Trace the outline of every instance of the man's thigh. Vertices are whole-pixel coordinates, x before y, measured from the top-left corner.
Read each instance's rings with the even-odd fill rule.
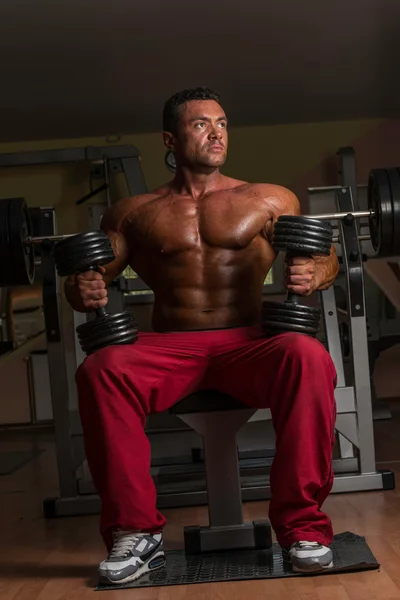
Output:
[[[334,366],[328,353],[320,342],[308,336],[295,333],[287,333],[269,338],[259,337],[223,347],[212,355],[207,378],[207,386],[230,395],[250,406],[256,408],[270,408],[272,400],[278,395],[282,395],[287,387],[293,385],[290,375],[292,370],[306,361],[315,365],[315,371],[308,369],[309,386],[314,384],[313,378],[318,379],[320,369],[331,369],[334,378]],[[300,367],[296,372],[302,371]]]
[[[86,358],[79,368],[77,374],[77,381],[79,388],[85,389],[88,382],[94,383],[98,380],[114,382],[112,387],[129,395],[133,393],[148,412],[160,412],[166,410],[179,400],[199,387],[204,378],[208,362],[207,349],[190,334],[177,334],[141,333],[135,344],[109,346]],[[116,379],[120,381],[119,385],[115,384]]]

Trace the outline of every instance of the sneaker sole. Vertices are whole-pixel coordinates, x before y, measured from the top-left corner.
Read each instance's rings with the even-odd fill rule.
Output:
[[[123,584],[134,581],[138,579],[147,573],[152,572],[165,566],[166,561],[164,551],[156,552],[154,556],[134,573],[128,576],[121,579],[117,580],[110,579],[107,575],[102,575],[100,571],[100,578],[101,582],[109,584],[118,585]],[[152,567],[148,565],[150,565],[157,559],[161,558],[162,556],[163,560],[157,565]]]
[[[331,569],[334,567],[333,561],[327,565],[321,565],[317,564],[311,565],[307,567],[302,568],[297,566],[292,563],[292,569],[294,572],[305,573],[313,573]]]

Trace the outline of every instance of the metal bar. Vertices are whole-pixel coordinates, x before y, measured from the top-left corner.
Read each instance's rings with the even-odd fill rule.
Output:
[[[347,281],[347,288],[349,299],[348,307],[353,363],[359,443],[360,457],[360,468],[361,474],[376,473],[372,404],[369,365],[367,326],[366,322],[364,282],[362,263],[362,255],[357,232],[356,221],[343,222],[340,225],[342,243],[342,253]],[[337,192],[337,204],[339,209],[352,211],[354,207],[351,190],[349,187]]]
[[[32,244],[38,244],[38,245],[42,244],[42,243],[47,240],[52,241],[58,242],[56,241],[61,241],[69,237],[72,237],[78,234],[72,233],[74,234],[55,235],[30,237],[26,238],[25,242],[27,245]]]
[[[241,486],[237,450],[236,433],[248,420],[254,414],[255,410],[240,409],[228,411],[216,411],[201,413],[179,414],[178,417],[203,436],[205,465],[210,526],[232,525],[243,523],[241,496]]]
[[[328,351],[336,368],[337,378],[337,388],[344,388],[346,384],[345,380],[343,360],[339,331],[335,297],[333,286],[326,290],[322,291],[320,296],[324,316],[325,332],[327,341]]]
[[[38,236],[27,238],[26,241],[27,244],[40,244],[44,242],[42,241],[48,240],[57,242],[73,236],[78,235],[77,233],[73,233],[69,234],[44,236]],[[371,239],[369,234],[358,235],[358,239],[361,241],[366,241]],[[339,243],[339,237],[333,237],[333,243]],[[145,288],[139,288],[142,289],[147,289],[148,286],[145,286]],[[303,216],[308,216],[307,214]]]
[[[371,239],[369,234],[362,234],[362,235],[358,235],[358,240],[361,241],[367,241]],[[333,243],[340,243],[340,239],[337,235],[337,237],[333,237],[332,240]]]
[[[340,164],[340,168],[339,172],[341,176],[341,183],[343,186],[350,187],[352,195],[354,210],[359,211],[356,165],[354,148],[350,147],[344,147],[339,149],[337,153],[339,157]]]
[[[308,187],[307,190],[310,193],[317,193],[322,192],[335,191],[341,189],[342,185],[336,185],[334,186],[328,186],[312,187]],[[368,189],[368,185],[366,184],[358,184],[357,187],[359,189]]]
[[[77,485],[73,452],[71,441],[69,410],[69,393],[65,362],[65,355],[60,324],[60,314],[58,280],[50,249],[44,246],[42,250],[43,294],[43,304],[46,329],[49,371],[57,460],[60,495],[64,497],[74,497],[77,493]]]
[[[128,188],[128,192],[131,196],[135,195],[147,193],[147,188],[141,167],[139,157],[134,158],[121,158],[122,166],[125,176]]]
[[[114,159],[122,159],[133,158],[137,160],[140,156],[138,149],[130,145],[122,145],[118,146],[90,147],[61,149],[44,151],[35,151],[20,153],[0,154],[0,167],[8,167],[29,166],[60,163],[100,160],[105,158]]]
[[[361,218],[366,217],[370,218],[374,216],[376,212],[373,210],[359,211],[355,211],[343,212],[331,213],[306,215],[302,215],[302,216],[313,219],[324,220],[334,220],[338,219],[338,220],[342,219],[346,217],[350,214],[355,218]],[[339,188],[343,194],[346,193],[346,188],[342,187],[344,188]]]

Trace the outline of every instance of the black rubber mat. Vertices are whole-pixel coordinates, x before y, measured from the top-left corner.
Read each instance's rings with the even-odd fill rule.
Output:
[[[96,591],[116,589],[165,586],[240,580],[250,580],[302,576],[310,576],[293,572],[289,563],[285,561],[284,554],[278,544],[274,544],[270,550],[251,550],[235,551],[186,556],[183,550],[166,552],[166,566],[143,576],[138,581],[121,585],[112,585],[99,581]],[[331,569],[317,574],[321,575],[342,572],[378,569],[380,565],[376,560],[364,538],[347,531],[335,536],[332,548],[335,566]]]

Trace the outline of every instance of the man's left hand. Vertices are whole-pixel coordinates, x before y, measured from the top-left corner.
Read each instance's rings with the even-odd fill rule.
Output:
[[[286,259],[286,273],[285,271],[286,284],[287,290],[301,296],[308,296],[314,292],[317,288],[317,279],[316,264],[314,258],[302,257],[291,257]]]

